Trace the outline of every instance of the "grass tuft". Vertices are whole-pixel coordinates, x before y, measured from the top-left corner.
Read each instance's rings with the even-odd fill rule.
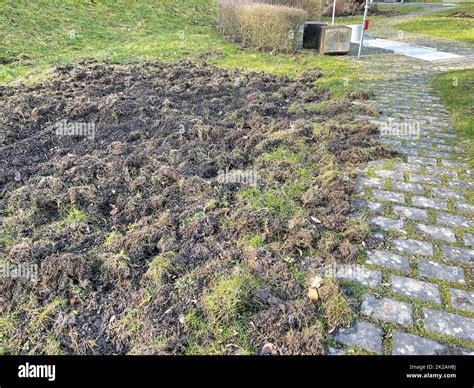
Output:
[[[145,276],[153,283],[153,285],[159,288],[163,285],[163,276],[167,273],[171,266],[171,261],[169,257],[164,256],[160,255],[153,258],[153,260],[149,263],[149,267],[147,271]]]
[[[255,285],[255,279],[245,270],[240,267],[236,267],[231,275],[219,278],[215,284],[205,293],[203,302],[205,310],[207,314],[209,324],[214,327],[224,325],[236,320],[244,312],[249,300],[251,291]]]
[[[335,281],[327,279],[323,285],[318,290],[321,301],[321,305],[326,323],[328,325],[330,332],[340,326],[349,326],[353,319],[353,313],[350,307],[348,300]]]

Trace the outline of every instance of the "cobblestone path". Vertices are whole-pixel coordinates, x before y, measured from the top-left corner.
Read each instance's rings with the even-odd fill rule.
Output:
[[[365,351],[370,353],[402,355],[441,354],[474,354],[474,178],[467,164],[467,151],[451,126],[446,109],[431,89],[431,75],[440,70],[440,66],[394,54],[366,55],[361,64],[366,70],[367,85],[375,92],[374,106],[383,113],[376,119],[365,117],[380,125],[382,139],[400,153],[400,158],[372,162],[359,174],[357,194],[353,202],[355,216],[367,219],[373,233],[381,242],[381,249],[366,251],[363,260],[338,276],[344,283],[357,290],[360,302],[358,317],[352,327],[341,329],[334,334],[334,347],[330,348],[330,354],[340,354]]]

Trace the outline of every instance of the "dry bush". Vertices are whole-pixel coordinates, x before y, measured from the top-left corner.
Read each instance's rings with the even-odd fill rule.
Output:
[[[241,27],[242,42],[247,45],[263,50],[291,52],[295,50],[298,32],[302,25],[307,20],[308,14],[305,10],[290,7],[267,4],[254,3],[256,4],[240,6],[235,9],[239,26]]]
[[[359,15],[363,13],[364,1],[362,0],[336,0],[336,7],[335,16],[342,16]],[[333,4],[334,4],[333,0],[323,0],[322,15],[325,16],[332,16],[333,10]]]
[[[302,25],[308,18],[308,13],[303,9],[289,6],[273,4],[267,4],[271,1],[243,0],[218,0],[218,21],[219,27],[222,33],[234,41],[243,43],[258,49],[274,51],[293,51],[295,48],[298,31]]]
[[[217,5],[217,13],[218,25],[222,33],[226,36],[236,41],[242,41],[241,27],[239,25],[236,13],[236,9],[241,6],[252,4],[256,2],[256,0],[218,0]]]
[[[323,9],[322,14],[325,16],[332,16],[333,8],[334,4],[333,0],[324,0]],[[336,11],[335,16],[340,16],[343,12],[346,6],[346,3],[351,2],[347,0],[337,0],[336,3]]]
[[[293,7],[305,10],[308,14],[309,19],[313,21],[318,21],[321,19],[323,7],[323,2],[326,0],[263,0],[259,2],[278,5],[282,5],[290,7]]]

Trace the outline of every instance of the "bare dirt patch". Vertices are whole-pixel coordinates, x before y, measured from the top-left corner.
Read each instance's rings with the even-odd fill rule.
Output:
[[[322,75],[314,70],[296,80],[262,73],[247,73],[187,62],[172,65],[153,62],[123,66],[87,61],[75,65],[58,66],[49,80],[33,86],[0,87],[0,212],[1,218],[0,259],[11,264],[28,263],[40,266],[38,282],[9,278],[0,280],[0,298],[6,353],[43,353],[106,354],[259,353],[264,343],[271,341],[280,354],[324,353],[327,330],[335,325],[320,304],[308,301],[305,282],[308,274],[325,263],[354,260],[367,230],[349,218],[349,199],[354,187],[354,168],[371,159],[391,155],[378,141],[376,128],[368,124],[353,122],[354,113],[362,108],[350,102],[365,95],[349,95],[337,101],[314,83]],[[256,185],[219,179],[221,171],[250,170],[256,172]],[[94,131],[73,136],[56,130],[63,123],[94,123]]]

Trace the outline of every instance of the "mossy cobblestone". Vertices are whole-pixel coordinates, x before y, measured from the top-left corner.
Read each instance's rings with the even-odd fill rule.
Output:
[[[377,274],[377,281],[368,285],[364,277],[345,277],[345,281],[359,283],[362,288],[358,299],[360,310],[358,317],[351,328],[342,329],[335,333],[334,338],[339,348],[331,354],[345,354],[349,348],[354,346],[370,353],[407,355],[420,354],[474,354],[474,297],[472,275],[474,268],[474,178],[468,167],[467,150],[459,141],[443,104],[431,90],[431,76],[444,69],[440,66],[393,54],[378,54],[375,59],[368,56],[363,64],[367,70],[367,86],[373,90],[375,97],[371,102],[381,115],[371,121],[381,129],[381,136],[388,146],[400,153],[395,160],[379,160],[371,162],[359,173],[358,188],[353,202],[355,218],[363,212],[368,219],[374,236],[382,243],[381,247],[366,251],[364,266]],[[358,274],[366,273],[359,268]]]

